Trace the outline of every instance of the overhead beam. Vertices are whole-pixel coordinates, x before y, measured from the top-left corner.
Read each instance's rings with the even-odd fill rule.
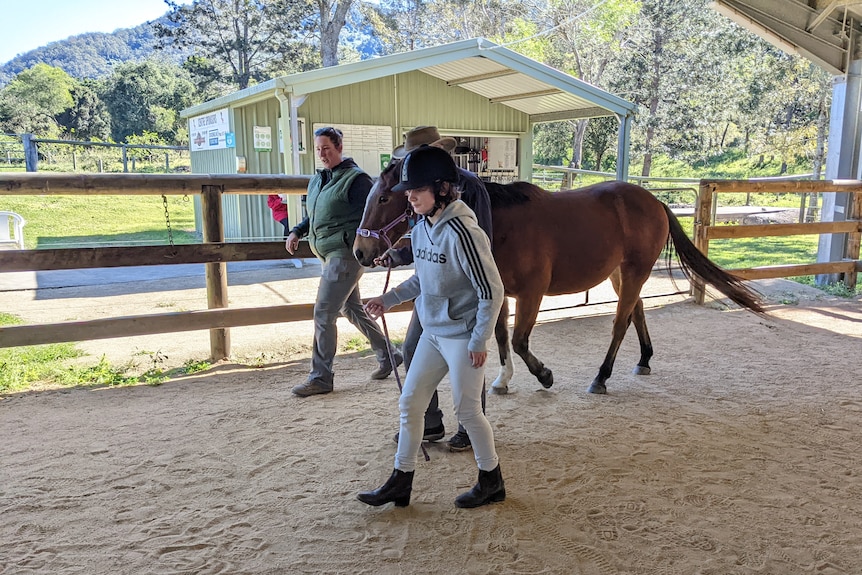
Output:
[[[499,103],[508,101],[521,100],[552,95],[563,94],[562,90],[554,88],[555,89],[550,89],[504,96],[489,99],[490,103]]]
[[[518,73],[517,71],[509,69],[492,72],[465,77],[447,81],[447,86],[452,87],[502,77],[513,75]]]
[[[807,32],[811,32],[821,23],[825,20],[836,7],[839,4],[840,0],[831,0],[827,7],[825,7],[819,15],[809,25],[806,29]]]
[[[788,53],[803,56],[835,75],[843,74],[846,70],[849,47],[844,36],[833,34],[835,30],[841,30],[842,23],[829,16],[824,22],[832,22],[832,27],[821,25],[816,29],[809,31],[805,30],[819,14],[808,5],[800,2],[787,0],[715,0],[710,3],[710,7],[729,18],[739,25]],[[851,18],[846,23],[858,31],[858,22]]]
[[[615,115],[602,107],[591,107],[582,109],[543,113],[530,115],[529,119],[531,123],[542,123],[569,120],[589,119],[589,118],[613,116]]]
[[[830,5],[835,4],[842,7],[847,6],[851,6],[862,5],[862,0],[815,0],[814,8],[818,10]]]

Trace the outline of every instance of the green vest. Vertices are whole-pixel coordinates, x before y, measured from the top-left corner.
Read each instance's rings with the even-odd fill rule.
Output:
[[[352,257],[352,250],[357,228],[362,218],[364,206],[354,207],[349,202],[348,193],[356,177],[364,173],[356,165],[331,171],[327,170],[318,170],[309,183],[306,204],[309,221],[309,244],[316,256],[322,260],[335,256]],[[324,173],[332,177],[323,185]]]

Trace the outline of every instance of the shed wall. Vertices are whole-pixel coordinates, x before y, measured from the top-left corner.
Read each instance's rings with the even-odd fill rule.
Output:
[[[512,108],[498,104],[492,104],[485,98],[457,86],[451,87],[441,80],[418,71],[407,73],[396,76],[398,100],[398,125],[408,128],[423,125],[433,124],[444,131],[453,130],[498,133],[521,134],[530,132],[530,123],[527,115]],[[400,137],[396,140],[400,145]]]
[[[490,103],[487,99],[457,86],[451,87],[443,81],[418,70],[308,94],[297,114],[305,120],[303,137],[309,152],[299,155],[302,174],[314,174],[314,162],[312,126],[319,123],[392,126],[392,149],[401,143],[403,133],[416,126],[434,124],[444,133],[466,135],[506,135],[520,138],[522,154],[519,160],[522,171],[531,167],[531,158],[524,158],[524,151],[531,150],[531,129],[528,115],[503,105]],[[235,135],[236,148],[192,153],[192,168],[195,173],[236,173],[236,156],[245,157],[247,173],[268,174],[284,173],[284,155],[280,152],[279,123],[281,108],[278,98],[270,97],[243,105],[241,100],[231,110],[231,128]],[[230,241],[282,238],[282,227],[273,220],[264,195],[225,195],[223,199],[225,236]],[[254,126],[267,126],[271,128],[272,148],[268,153],[254,150]],[[299,220],[299,197],[290,200],[291,225]],[[200,228],[199,201],[196,201],[196,225]],[[287,130],[287,118],[282,122]]]
[[[234,122],[236,137],[236,154],[246,158],[247,173],[256,174],[284,174],[283,154],[279,151],[279,127],[280,107],[277,99],[273,97],[233,109]],[[267,195],[241,195],[234,197],[237,211],[228,215],[228,208],[225,204],[225,233],[233,242],[242,239],[258,240],[283,238],[283,227],[273,220],[267,201]],[[272,135],[272,146],[269,152],[255,150],[254,145],[254,126],[269,127]]]

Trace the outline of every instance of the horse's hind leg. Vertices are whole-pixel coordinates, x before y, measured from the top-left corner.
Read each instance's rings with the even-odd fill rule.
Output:
[[[633,315],[640,302],[641,320],[643,317],[642,302],[640,298],[640,291],[649,274],[635,274],[631,271],[623,270],[615,270],[610,279],[619,297],[612,330],[612,340],[603,363],[600,367],[599,372],[588,388],[589,393],[603,394],[607,393],[606,382],[611,376],[615,359],[626,332],[632,320]],[[645,331],[638,330],[639,338],[646,334],[645,322],[640,321]],[[644,344],[642,341],[641,346],[642,360],[644,352]]]
[[[653,349],[647,327],[644,312],[643,300],[639,297],[632,314],[632,321],[634,324],[638,335],[640,348],[640,358],[636,366],[633,370],[633,374],[638,375],[649,375],[651,372],[649,361],[653,355]]]
[[[544,388],[550,388],[553,384],[553,376],[552,371],[545,367],[543,363],[532,354],[529,348],[529,337],[536,322],[539,308],[542,298],[542,293],[534,295],[524,296],[517,298],[516,316],[512,339],[513,349],[523,360],[531,373],[537,378]]]
[[[509,309],[508,298],[504,298],[502,307],[495,325],[495,338],[498,346],[498,350],[500,361],[500,369],[497,377],[492,384],[489,393],[498,394],[504,394],[508,393],[508,385],[513,375],[513,368],[512,355],[509,346],[508,321],[509,315]]]

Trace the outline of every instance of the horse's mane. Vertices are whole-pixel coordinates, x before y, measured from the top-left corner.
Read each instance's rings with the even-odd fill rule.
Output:
[[[492,209],[497,208],[514,206],[523,204],[540,195],[547,192],[536,186],[527,182],[519,181],[507,184],[503,184],[492,182],[485,182],[485,186],[488,192]]]
[[[548,192],[539,187],[527,182],[519,181],[507,184],[503,184],[492,182],[483,182],[488,192],[492,209],[502,207],[509,207],[524,204],[532,199]],[[380,178],[384,177],[400,166],[400,159],[393,159],[384,169],[380,174]]]

